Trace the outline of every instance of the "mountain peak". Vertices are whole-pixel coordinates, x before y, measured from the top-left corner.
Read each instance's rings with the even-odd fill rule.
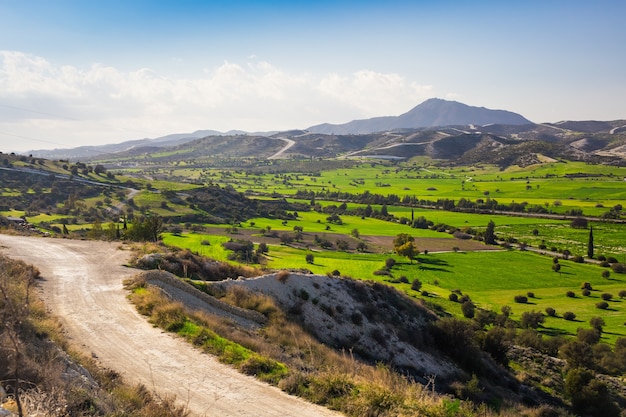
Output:
[[[471,106],[454,101],[450,101],[438,98],[431,98],[418,105],[400,116],[394,116],[380,117],[362,120],[355,120],[345,124],[336,125],[326,124],[309,127],[309,131],[316,133],[357,134],[372,133],[403,128],[419,128],[470,125],[476,125],[480,126],[490,124],[519,125],[532,124],[532,122],[518,114],[503,110],[493,110],[482,107]]]

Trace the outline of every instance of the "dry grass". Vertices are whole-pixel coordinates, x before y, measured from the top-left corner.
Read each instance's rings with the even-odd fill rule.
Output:
[[[453,417],[458,416],[506,417],[513,416],[542,417],[549,415],[545,407],[536,410],[516,404],[506,404],[497,410],[468,401],[461,401],[436,392],[434,379],[426,386],[414,382],[385,366],[372,366],[357,359],[348,351],[337,351],[319,342],[301,326],[289,320],[271,297],[251,291],[242,286],[231,286],[219,293],[221,300],[243,308],[259,311],[269,318],[268,324],[257,332],[238,328],[233,322],[205,313],[186,311],[187,319],[195,323],[202,323],[207,329],[258,354],[235,364],[241,371],[254,374],[271,369],[275,361],[286,364],[290,371],[264,379],[287,392],[352,416],[402,417],[415,416]],[[183,307],[164,298],[160,291],[139,281],[135,285],[136,289],[132,296],[140,311],[159,316],[162,327],[182,321],[181,311],[185,311]],[[207,331],[195,337],[192,342],[202,347],[210,335]],[[459,388],[467,389],[460,383]],[[565,414],[554,414],[559,417]]]
[[[8,391],[16,416],[21,406],[23,415],[44,417],[73,416],[87,416],[182,417],[189,415],[185,408],[178,406],[173,398],[161,398],[144,387],[126,385],[119,375],[107,370],[100,369],[94,361],[73,349],[65,338],[58,320],[46,313],[45,305],[33,292],[39,272],[30,266],[0,256],[0,291],[3,295],[0,302],[0,315],[5,325],[0,330],[0,350],[11,355],[0,355],[0,382],[11,385]],[[87,383],[81,378],[68,378],[65,370],[69,367],[75,369],[83,368],[83,372],[88,372],[92,379]],[[18,386],[18,397],[14,386],[16,364],[20,382]],[[14,362],[11,358],[20,357],[19,363]]]

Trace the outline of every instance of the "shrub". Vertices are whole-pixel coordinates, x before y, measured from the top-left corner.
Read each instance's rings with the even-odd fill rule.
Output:
[[[563,318],[566,320],[571,321],[575,320],[576,316],[575,313],[571,312],[568,311],[563,314]]]
[[[626,298],[626,290],[620,290],[618,294],[620,298]]]
[[[606,301],[602,301],[595,304],[596,308],[605,310],[606,309],[610,306],[609,305]]]
[[[590,320],[590,324],[592,328],[596,330],[600,333],[602,333],[604,325],[606,324],[602,317],[592,317]]]
[[[581,289],[593,290],[592,289],[592,287],[590,283],[588,282],[583,282],[581,285]]]
[[[457,294],[455,293],[451,293],[448,298],[449,298],[450,301],[454,302],[458,302],[459,299]]]
[[[305,261],[306,259],[307,264],[313,264],[314,262],[314,255],[309,253],[305,257]]]
[[[276,278],[279,282],[284,283],[286,282],[290,275],[288,271],[284,270],[282,271],[281,271],[276,274]]]
[[[556,311],[555,309],[551,307],[547,307],[545,310],[546,314],[551,317],[555,317],[556,315]]]
[[[602,277],[608,279],[610,276],[610,271],[606,270],[605,269],[602,273]]]
[[[393,268],[393,267],[396,263],[395,259],[391,258],[387,258],[385,262],[385,266],[389,269]]]
[[[566,294],[567,297],[571,298],[575,298],[575,293],[572,291],[567,291]]]
[[[598,255],[597,258],[597,260],[603,262],[607,260],[606,256],[604,255]]]
[[[587,297],[590,296],[591,292],[591,291],[587,289],[583,289],[585,290],[582,290],[582,295]]]
[[[611,256],[606,258],[606,261],[611,264],[616,263],[618,263],[618,260],[614,257]]]
[[[579,263],[584,263],[584,258],[580,255],[575,255],[572,259],[574,262]]]
[[[341,275],[340,271],[338,270],[333,270],[331,273],[331,275],[337,277]]]
[[[600,333],[596,328],[589,329],[577,328],[577,337],[578,341],[591,345],[598,343],[600,339]]]
[[[536,329],[541,324],[545,321],[545,318],[541,312],[529,311],[522,313],[520,323],[523,328],[531,328]]]
[[[404,276],[400,276],[398,280],[403,283],[408,283],[409,281],[407,277],[403,275]]]
[[[528,302],[528,298],[525,296],[521,295],[517,295],[514,297],[514,301],[517,303],[526,303]]]
[[[601,298],[605,301],[610,301],[612,299],[613,295],[610,293],[603,293],[601,296]]]
[[[359,312],[355,311],[350,315],[351,320],[354,324],[359,326],[362,325],[363,319],[363,317]]]
[[[611,269],[616,273],[626,273],[626,264],[622,263],[614,263],[611,265]]]
[[[411,289],[415,291],[420,291],[421,287],[422,287],[422,283],[419,279],[415,278],[411,284]]]
[[[530,291],[528,292],[527,293],[527,297],[529,298],[533,298],[535,297],[534,292]]]
[[[473,318],[475,315],[475,308],[474,304],[470,301],[466,301],[461,305],[461,309],[464,316],[464,317],[469,318]]]

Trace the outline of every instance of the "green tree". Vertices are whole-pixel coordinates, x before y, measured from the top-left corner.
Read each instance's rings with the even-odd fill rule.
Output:
[[[491,220],[488,224],[484,234],[484,240],[486,244],[494,245],[496,244],[495,227],[495,223]]]
[[[412,241],[410,241],[394,248],[396,253],[400,256],[406,257],[410,260],[410,264],[412,261],[419,252],[415,246]]]
[[[393,243],[394,247],[400,246],[408,242],[414,242],[414,237],[406,233],[399,233],[394,239]]]
[[[612,401],[609,389],[605,383],[596,379],[591,372],[585,369],[571,369],[567,374],[565,380],[565,395],[571,399],[572,407],[572,411],[578,415],[582,415],[596,417],[616,417],[620,415],[619,407]]]
[[[306,263],[307,262],[309,264],[314,264],[314,255],[310,253],[305,256]]]

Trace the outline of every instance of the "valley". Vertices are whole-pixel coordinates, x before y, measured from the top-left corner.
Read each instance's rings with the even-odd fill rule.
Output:
[[[195,138],[174,137],[175,145],[162,141],[78,160],[2,153],[0,225],[6,233],[33,235],[29,237],[0,236],[11,254],[34,264],[55,279],[43,284],[44,297],[64,320],[101,312],[90,331],[67,322],[77,341],[107,324],[128,332],[126,321],[170,340],[147,322],[192,343],[219,360],[301,397],[348,415],[410,416],[418,409],[426,415],[541,415],[542,408],[563,416],[588,411],[571,401],[578,392],[567,385],[576,372],[591,372],[593,383],[610,385],[610,401],[603,397],[607,417],[626,404],[622,378],[626,369],[622,359],[626,338],[626,268],[625,165],[619,150],[626,142],[622,121],[462,125],[354,133],[369,126],[396,121],[387,119],[268,134],[209,135]],[[112,269],[105,288],[89,280],[64,297],[88,300],[114,289],[120,308],[133,310],[123,296],[128,293],[140,312],[119,320],[95,304],[78,313],[65,311],[71,301],[54,301],[61,290],[54,282],[79,275],[105,279],[101,274],[84,269],[97,262],[170,272],[180,285],[264,318],[260,329],[205,319],[170,296],[165,288],[140,280],[124,291],[120,283],[132,270]],[[195,404],[190,392],[173,392],[154,381],[155,389],[188,401],[189,408],[201,415],[219,409],[220,415],[292,415],[302,404],[246,377],[228,386],[255,386],[249,397],[266,399],[255,409],[236,408],[247,401],[220,389],[200,395],[205,401]],[[101,345],[132,346],[131,341],[97,342],[83,347],[123,373],[132,363],[115,363],[113,356],[138,357],[132,353],[100,353]],[[545,378],[527,362],[557,360],[561,365]],[[161,367],[190,380],[183,371],[164,363]],[[115,246],[133,248],[132,255],[111,251]],[[156,367],[139,380],[157,379]],[[91,258],[70,260],[76,250]],[[111,252],[87,254],[101,245]],[[375,386],[366,381],[368,373],[375,373]],[[336,298],[345,291],[353,291],[352,298]],[[166,346],[169,342],[153,340],[150,345]],[[201,385],[214,383],[197,374]],[[312,406],[311,413],[332,414]],[[199,374],[230,372],[212,369]],[[385,401],[371,394],[379,389]],[[191,355],[185,369],[198,359]],[[134,351],[152,351],[136,345]],[[299,342],[306,339],[308,352]]]

